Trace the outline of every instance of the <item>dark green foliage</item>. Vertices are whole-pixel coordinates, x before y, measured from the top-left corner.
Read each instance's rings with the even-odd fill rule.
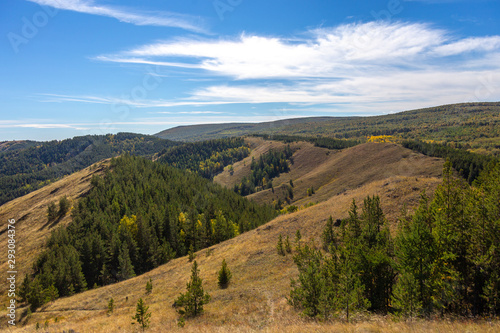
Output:
[[[58,214],[57,208],[55,202],[50,202],[47,209],[47,217],[49,222],[51,222],[55,220],[57,218]]]
[[[287,235],[284,242],[284,248],[286,252],[287,253],[291,253],[292,251],[291,245],[290,243],[289,236]]]
[[[256,136],[261,137],[267,140],[271,140],[282,141],[286,143],[289,143],[301,141],[305,141],[313,143],[315,146],[325,148],[338,150],[355,146],[361,143],[361,141],[355,140],[351,140],[339,139],[327,137],[312,137],[308,136],[288,135],[275,134],[271,135],[263,134],[253,134]]]
[[[147,281],[146,286],[146,294],[149,295],[152,291],[153,287],[152,280],[151,278]]]
[[[455,179],[452,175],[450,162],[446,162],[443,174],[443,182],[436,191],[432,203],[424,196],[414,216],[410,218],[406,217],[402,219],[399,235],[396,239],[396,255],[399,274],[397,283],[394,289],[393,304],[400,313],[413,316],[418,315],[429,315],[435,312],[463,315],[498,315],[500,311],[498,303],[492,295],[499,295],[498,277],[500,254],[498,250],[500,228],[498,214],[500,210],[499,189],[500,164],[478,178],[476,186],[470,186],[460,179]]]
[[[288,146],[284,149],[279,151],[271,150],[260,156],[258,161],[252,158],[251,167],[251,173],[248,177],[244,177],[239,185],[234,185],[234,191],[243,196],[257,192],[263,189],[272,188],[272,182],[271,180],[281,174],[289,171],[289,163],[294,151]],[[291,197],[293,199],[293,193]]]
[[[407,140],[402,142],[403,147],[417,151],[429,156],[438,157],[450,160],[451,164],[455,170],[459,171],[460,175],[471,184],[479,175],[482,170],[492,163],[496,163],[497,159],[491,156],[476,154],[463,149],[458,149],[445,144],[430,143],[414,140]]]
[[[70,203],[66,196],[64,196],[60,198],[59,203],[59,207],[58,216],[61,217],[65,216],[68,211],[69,211],[70,207]]]
[[[192,143],[187,143],[174,147],[170,148],[163,152],[159,160],[160,163],[165,163],[178,168],[195,172],[208,179],[212,179],[217,174],[223,171],[224,167],[241,160],[249,155],[250,150],[245,144],[243,138],[230,138],[226,139],[218,139]]]
[[[327,252],[331,246],[336,246],[337,242],[337,239],[336,234],[334,230],[334,222],[332,216],[330,216],[323,231],[322,235],[323,249]]]
[[[222,263],[221,268],[218,273],[218,284],[221,289],[223,289],[227,288],[229,284],[232,277],[232,276],[231,272],[227,266],[225,259],[224,258]]]
[[[283,241],[282,236],[280,233],[279,236],[277,244],[277,253],[280,255],[285,256],[286,254],[283,244]]]
[[[177,256],[184,256],[191,247],[193,252],[231,238],[242,232],[252,229],[270,220],[277,213],[270,207],[256,204],[195,174],[133,156],[126,155],[111,161],[111,170],[102,177],[93,177],[92,182],[93,186],[87,196],[79,200],[72,211],[73,220],[66,229],[62,228],[55,230],[47,242],[47,248],[40,256],[35,264],[34,276],[38,276],[43,290],[53,284],[58,290],[60,297],[85,290],[86,286],[103,285],[124,280],[136,275],[145,273]]]
[[[0,152],[0,205],[8,201],[31,192],[64,176],[80,170],[104,159],[126,153],[150,157],[165,148],[178,144],[171,141],[145,135],[126,133],[118,133],[98,136],[92,135],[77,137],[61,141],[52,141],[27,145],[22,148]]]
[[[147,307],[142,298],[140,298],[137,304],[136,309],[136,314],[131,318],[133,319],[140,325],[143,331],[147,328],[149,327],[149,323],[151,315],[151,312],[148,312],[149,307],[148,305]]]
[[[202,284],[202,280],[199,276],[199,272],[198,265],[195,260],[192,267],[192,272],[190,280],[187,283],[186,293],[182,294],[175,300],[174,304],[180,307],[184,307],[184,309],[179,309],[178,311],[182,316],[189,317],[193,317],[198,315],[203,312],[203,306],[210,301],[210,295],[204,291]]]
[[[386,313],[389,309],[389,302],[395,275],[392,265],[392,241],[381,210],[378,197],[366,197],[362,212],[359,216],[357,205],[353,200],[349,214],[349,218],[344,221],[338,236],[334,229],[333,218],[329,219],[323,233],[323,248],[328,248],[329,254],[325,255],[311,246],[298,247],[294,260],[299,270],[299,281],[292,281],[291,303],[309,316],[327,318],[344,315],[348,322],[350,317],[354,313],[369,310]]]
[[[114,310],[114,299],[112,298],[110,298],[108,302],[108,306],[106,307],[108,307],[107,312],[108,314],[112,314]]]

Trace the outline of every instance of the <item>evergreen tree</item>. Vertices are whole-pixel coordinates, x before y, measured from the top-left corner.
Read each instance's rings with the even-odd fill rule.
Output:
[[[118,269],[119,269],[117,277],[119,281],[122,281],[130,278],[135,276],[134,269],[130,258],[128,248],[127,246],[124,242],[120,250],[118,258],[119,265]]]
[[[222,263],[221,268],[218,273],[218,284],[221,289],[223,289],[227,288],[229,284],[232,277],[232,275],[229,269],[225,260],[224,258]]]
[[[197,262],[194,260],[192,268],[192,272],[190,280],[187,283],[186,293],[181,294],[174,302],[177,306],[184,307],[184,309],[179,309],[178,311],[182,316],[191,317],[197,316],[203,312],[203,305],[208,303],[210,300],[210,295],[203,291],[202,280],[199,276],[199,271]]]
[[[286,253],[291,253],[292,251],[290,242],[288,234],[285,239],[284,246],[284,250],[285,248]]]
[[[47,214],[48,220],[49,222],[53,221],[57,218],[58,214],[57,208],[55,203],[53,202],[51,202],[48,207],[47,210]]]
[[[60,198],[59,203],[59,207],[58,216],[61,217],[65,216],[68,211],[69,211],[70,207],[70,203],[66,196],[64,196]]]
[[[152,279],[151,278],[147,281],[146,286],[146,294],[149,295],[152,291],[153,286],[152,281]]]
[[[334,226],[334,222],[332,216],[330,216],[323,231],[322,236],[323,248],[326,252],[333,244],[333,247],[336,243],[336,236],[335,232],[333,228]]]
[[[112,298],[110,298],[108,302],[108,306],[106,307],[108,307],[107,312],[108,315],[113,313],[114,309],[114,299]]]
[[[136,309],[136,314],[131,318],[138,322],[139,323],[143,331],[147,328],[149,327],[150,318],[151,316],[151,312],[148,312],[149,306],[146,306],[142,298],[140,298],[137,304]]]
[[[282,235],[280,233],[279,236],[277,244],[277,253],[280,255],[285,256],[286,253],[285,252],[283,245]]]

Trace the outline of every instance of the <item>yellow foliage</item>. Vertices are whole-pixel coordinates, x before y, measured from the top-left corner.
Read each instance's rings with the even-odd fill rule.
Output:
[[[126,229],[132,234],[134,238],[136,238],[138,230],[137,222],[137,218],[136,215],[131,215],[133,216],[129,217],[126,215],[120,220],[120,227]]]
[[[387,143],[385,142],[392,143],[396,142],[395,136],[385,135],[381,135],[379,136],[371,136],[368,138],[368,142]]]

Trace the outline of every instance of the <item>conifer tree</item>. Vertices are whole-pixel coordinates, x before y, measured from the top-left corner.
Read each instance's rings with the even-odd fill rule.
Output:
[[[131,318],[138,322],[139,323],[143,331],[147,328],[149,327],[149,323],[151,315],[151,312],[148,312],[149,307],[148,305],[147,307],[142,298],[140,298],[137,304],[136,309],[136,314]]]
[[[113,313],[114,309],[114,299],[112,298],[110,298],[108,302],[108,306],[107,313],[108,315]]]
[[[284,246],[284,250],[285,248],[286,253],[291,253],[292,251],[290,242],[288,234],[285,239]]]
[[[47,210],[47,214],[48,220],[49,222],[53,221],[57,218],[58,214],[57,208],[55,203],[53,202],[51,202],[48,207]]]
[[[147,282],[146,285],[146,293],[147,295],[151,293],[152,291],[153,286],[151,277]]]
[[[286,253],[285,252],[283,245],[282,235],[280,233],[279,236],[277,246],[277,253],[280,255],[285,256]]]
[[[323,249],[327,252],[330,246],[335,244],[336,242],[336,237],[334,229],[333,230],[334,222],[332,216],[330,216],[323,231],[322,235]]]
[[[134,269],[130,258],[128,249],[127,244],[123,243],[118,256],[119,268],[118,276],[119,281],[122,281],[130,278],[135,276]]]
[[[66,196],[64,196],[60,198],[59,203],[59,207],[58,216],[61,217],[65,216],[68,211],[70,207],[70,203]]]
[[[222,263],[221,268],[218,273],[218,284],[221,289],[223,289],[227,288],[229,284],[232,277],[232,275],[229,269],[225,260],[224,258]]]
[[[199,276],[199,271],[197,262],[194,260],[192,268],[192,272],[190,280],[187,283],[186,293],[180,295],[174,302],[177,306],[184,307],[184,309],[179,309],[178,311],[182,316],[191,317],[197,316],[203,312],[203,305],[208,303],[210,300],[210,295],[204,291],[202,284],[202,280]]]

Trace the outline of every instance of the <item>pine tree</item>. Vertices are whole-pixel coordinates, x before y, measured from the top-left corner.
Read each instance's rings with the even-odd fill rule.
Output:
[[[57,215],[60,217],[61,217],[65,216],[68,211],[70,207],[70,203],[66,196],[64,196],[60,198],[59,203],[59,210]]]
[[[334,226],[334,222],[332,216],[330,216],[323,231],[322,235],[323,249],[326,251],[328,251],[331,245],[335,245],[336,241],[336,237],[335,232],[333,228]]]
[[[48,207],[47,210],[47,214],[48,220],[49,222],[53,221],[57,218],[58,214],[57,208],[55,203],[53,202],[51,202]]]
[[[218,273],[218,284],[221,289],[223,289],[227,288],[229,284],[232,277],[232,275],[229,269],[225,260],[224,258],[222,264],[221,268]]]
[[[135,276],[134,269],[130,258],[128,249],[127,244],[123,243],[119,253],[118,259],[119,265],[119,271],[117,276],[119,281],[122,281],[130,278]]]
[[[108,306],[106,307],[108,307],[107,312],[108,315],[113,313],[114,309],[114,299],[112,298],[110,298],[108,302]]]
[[[44,290],[43,295],[44,293],[44,303],[47,303],[53,301],[59,297],[58,291],[56,287],[52,284],[48,287],[48,288]]]
[[[291,253],[292,251],[290,242],[288,234],[285,239],[284,246],[286,253]]]
[[[147,328],[149,327],[149,323],[151,315],[151,312],[148,312],[149,306],[146,306],[142,298],[140,298],[137,304],[136,309],[136,313],[132,318],[140,324],[143,331]]]
[[[149,295],[152,291],[153,286],[152,281],[152,279],[151,278],[147,281],[146,286],[146,294]]]
[[[277,245],[277,253],[280,255],[285,256],[286,253],[285,252],[283,245],[282,235],[280,234],[279,233],[279,237]]]
[[[179,306],[185,308],[177,311],[182,315],[188,317],[193,317],[198,315],[203,312],[203,305],[208,303],[210,300],[210,295],[203,291],[202,280],[199,276],[199,271],[197,262],[194,260],[192,268],[192,272],[190,280],[187,283],[186,293],[182,294],[176,299],[174,303]]]

